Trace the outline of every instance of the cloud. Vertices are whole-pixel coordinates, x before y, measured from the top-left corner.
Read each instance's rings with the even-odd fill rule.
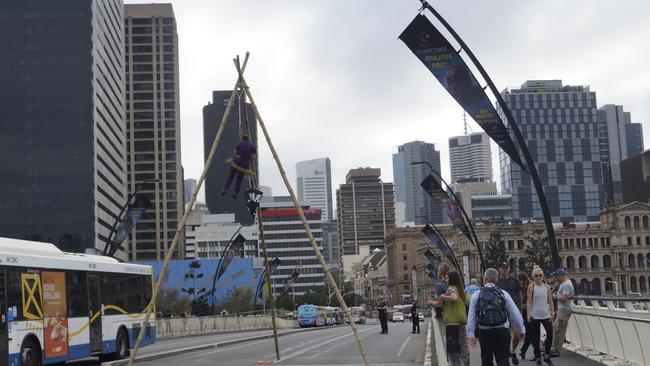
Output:
[[[343,182],[348,169],[362,166],[381,167],[384,181],[392,181],[392,153],[396,146],[414,140],[433,142],[441,152],[443,176],[449,175],[447,138],[462,133],[462,110],[397,37],[418,11],[419,1],[333,0],[323,2],[307,1],[184,1],[172,1],[177,19],[180,47],[180,78],[183,163],[186,177],[199,177],[202,167],[202,108],[210,99],[212,90],[233,88],[236,76],[231,57],[249,50],[252,55],[246,77],[291,181],[295,183],[295,162],[327,155],[332,160],[334,189]],[[597,92],[598,104],[623,104],[634,120],[645,122],[646,146],[650,146],[650,75],[646,67],[650,52],[650,24],[647,20],[650,3],[641,0],[616,2],[597,0],[527,2],[508,0],[484,2],[464,0],[440,3],[438,9],[470,46],[500,89],[520,85],[528,79],[563,79],[566,84],[590,85]],[[276,195],[285,191],[269,152],[260,140],[261,164],[261,184],[272,186]],[[498,180],[497,149],[493,146],[494,174]],[[474,132],[480,128],[471,121]]]

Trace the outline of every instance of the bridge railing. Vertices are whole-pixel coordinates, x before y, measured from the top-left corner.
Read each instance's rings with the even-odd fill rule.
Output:
[[[272,329],[272,321],[270,316],[229,316],[225,317],[217,316],[207,316],[205,317],[160,318],[156,320],[157,334],[157,338],[165,338],[194,335],[258,330]],[[289,319],[276,318],[276,323],[279,329],[288,329],[297,327],[297,321]]]
[[[650,339],[650,297],[581,296],[575,296],[573,300],[574,305],[567,332],[567,339],[571,344],[570,349],[602,363],[612,364],[625,363],[635,365],[650,365]]]

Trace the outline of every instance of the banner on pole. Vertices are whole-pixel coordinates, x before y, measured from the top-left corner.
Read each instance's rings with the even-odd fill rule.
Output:
[[[294,284],[296,279],[298,278],[299,274],[297,270],[294,270],[292,273],[285,281],[281,294],[282,295],[286,294],[293,285]]]
[[[113,238],[108,245],[110,246],[108,253],[109,256],[113,256],[117,251],[117,250],[122,248],[121,245],[135,227],[143,215],[152,205],[151,201],[146,196],[137,194],[134,203],[129,208],[127,212],[121,221],[117,229]]]
[[[462,215],[460,208],[453,198],[444,190],[440,184],[432,175],[428,175],[421,183],[421,187],[435,200],[441,203],[443,211],[447,217],[451,220],[455,228],[459,229],[470,241],[475,244],[471,235],[469,228]]]
[[[234,258],[240,255],[246,241],[246,240],[241,234],[237,234],[239,235],[231,242],[229,246],[225,249],[221,259],[221,263],[219,264],[219,268],[216,279],[217,281],[225,273],[228,267]]]
[[[456,50],[424,15],[418,14],[399,37],[430,71],[461,106],[516,164],[527,170],[515,148],[511,137],[489,98],[471,71]]]
[[[450,263],[454,264],[456,263],[454,255],[452,250],[438,231],[428,224],[423,227],[422,231],[425,235],[434,245],[442,254],[442,255],[450,261]]]
[[[263,269],[261,275],[261,277],[258,283],[256,294],[257,294],[257,297],[264,298],[264,294],[266,282],[266,273],[265,269]],[[274,258],[274,259],[269,262],[269,267],[271,275],[273,275],[274,274],[281,263],[281,260],[277,257]]]

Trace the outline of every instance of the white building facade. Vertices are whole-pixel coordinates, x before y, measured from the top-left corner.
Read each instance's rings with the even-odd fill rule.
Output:
[[[486,133],[482,132],[478,132],[463,136],[457,136],[449,138],[449,150],[451,173],[451,181],[455,183],[463,180],[470,179],[477,181],[492,181],[492,162],[490,144],[490,140]]]
[[[312,209],[319,209],[323,211],[322,220],[333,220],[333,208],[331,174],[331,163],[329,158],[321,158],[298,162],[296,165],[298,198],[300,201],[307,202]]]

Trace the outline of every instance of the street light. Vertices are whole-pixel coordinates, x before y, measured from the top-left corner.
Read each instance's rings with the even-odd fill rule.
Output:
[[[249,188],[251,189],[246,190],[247,202],[246,207],[254,218],[259,208],[260,203],[263,196],[263,192],[254,188]]]
[[[485,269],[484,261],[481,246],[476,234],[472,223],[469,217],[455,193],[444,179],[439,172],[435,170],[433,166],[427,161],[412,161],[410,165],[426,165],[430,168],[431,172],[435,174],[445,186],[453,198],[461,213],[466,224],[469,228],[473,238],[469,239],[474,242],[479,254],[481,265],[481,270]]]
[[[147,184],[160,182],[160,179],[148,179],[137,184],[136,183],[135,190],[128,196],[126,203],[122,207],[112,227],[105,247],[103,253],[103,255],[113,256],[117,249],[122,249],[121,244],[127,237],[120,238],[116,242],[116,238],[118,231],[118,225],[124,221],[123,215],[128,214],[128,210],[130,209],[132,200]],[[134,227],[126,227],[124,231],[127,233],[131,231]],[[148,207],[143,207],[142,215]],[[138,222],[133,222],[124,224],[129,224],[134,225]]]

